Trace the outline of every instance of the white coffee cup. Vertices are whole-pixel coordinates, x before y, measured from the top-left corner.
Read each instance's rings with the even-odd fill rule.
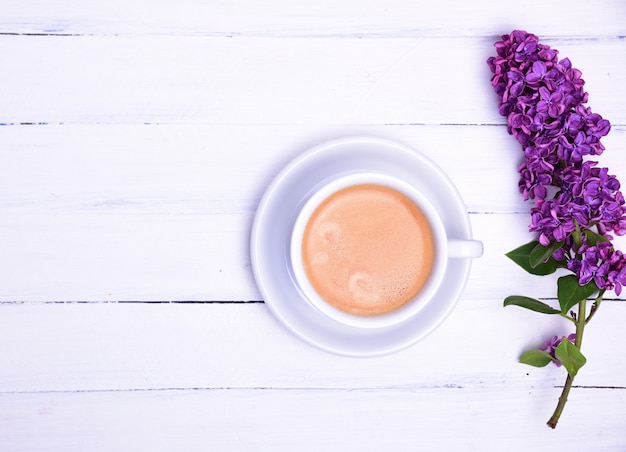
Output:
[[[429,303],[436,302],[435,295],[445,280],[446,267],[449,259],[462,259],[480,257],[483,251],[482,242],[476,240],[456,239],[449,238],[440,216],[435,208],[419,190],[401,179],[382,173],[368,171],[343,174],[321,183],[308,198],[296,218],[292,232],[290,248],[291,269],[297,286],[306,300],[319,311],[331,319],[346,325],[362,328],[379,328],[397,324],[419,314],[420,310]],[[403,195],[415,204],[427,219],[433,238],[435,253],[429,276],[425,284],[413,298],[402,306],[390,312],[377,315],[362,315],[352,314],[337,308],[328,302],[316,291],[307,275],[303,258],[302,245],[306,227],[315,210],[331,195],[345,188],[364,184],[371,184],[390,188]]]

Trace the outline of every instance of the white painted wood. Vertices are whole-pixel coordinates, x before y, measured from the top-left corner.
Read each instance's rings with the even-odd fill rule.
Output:
[[[583,72],[591,108],[614,124],[600,162],[626,181],[626,163],[621,152],[626,146],[626,9],[620,0],[509,3],[445,1],[423,4],[401,0],[288,2],[279,0],[218,2],[108,1],[4,1],[0,18],[0,406],[0,450],[569,450],[624,451],[626,367],[623,356],[625,296],[607,300],[586,332],[583,350],[589,361],[580,373],[557,431],[544,427],[564,380],[563,368],[535,369],[516,363],[520,353],[554,335],[572,332],[564,320],[502,306],[503,297],[514,293],[553,300],[556,276],[541,278],[524,275],[503,254],[527,240],[528,209],[516,189],[520,148],[506,132],[485,62],[499,36],[517,27],[535,32]],[[369,134],[403,142],[426,154],[449,174],[464,196],[476,238],[485,241],[485,255],[474,263],[470,280],[455,312],[437,331],[418,345],[388,357],[351,360],[319,351],[294,337],[272,317],[251,276],[248,240],[253,213],[268,183],[288,161],[319,141],[354,134]]]
[[[522,4],[511,2],[494,3],[488,0],[469,2],[457,0],[445,0],[429,3],[398,0],[379,0],[364,2],[321,0],[310,0],[295,2],[284,0],[267,0],[259,3],[242,0],[223,2],[212,0],[199,3],[193,0],[175,2],[139,0],[129,3],[122,0],[103,2],[83,2],[76,0],[53,2],[42,0],[6,0],[0,23],[4,30],[14,33],[135,35],[155,34],[172,35],[227,36],[236,37],[244,35],[288,37],[297,36],[447,36],[500,35],[516,27],[532,29],[544,36],[624,36],[626,13],[620,0],[600,0],[593,2],[584,2],[528,0]]]
[[[192,215],[89,213],[23,214],[0,219],[0,246],[2,250],[0,280],[0,301],[161,301],[262,300],[253,278],[249,252],[249,236],[253,218],[251,213],[231,214],[204,214]],[[516,292],[521,295],[552,298],[556,296],[556,275],[540,278],[528,275],[505,257],[505,253],[531,240],[533,236],[527,233],[529,218],[527,214],[475,214],[470,217],[475,238],[484,241],[485,255],[475,260],[465,292],[467,298],[481,300],[486,296],[503,298]],[[622,237],[615,241],[622,249],[626,249],[626,239]]]
[[[174,391],[134,391],[71,393],[0,394],[0,417],[5,428],[8,422],[13,432],[2,442],[8,451],[25,452],[56,450],[73,451],[149,450],[222,451],[343,451],[348,450],[371,451],[458,450],[462,451],[543,450],[582,452],[590,450],[622,451],[626,444],[622,429],[626,419],[623,413],[611,413],[607,406],[622,406],[626,401],[624,390],[583,390],[575,392],[571,398],[573,409],[556,431],[536,426],[535,421],[550,415],[548,407],[553,399],[552,389],[511,387],[491,388],[477,384],[473,387],[323,390],[285,390],[269,388]],[[589,412],[603,413],[596,429],[590,425]]]
[[[423,125],[326,126],[246,125],[93,125],[89,124],[37,127],[5,127],[0,130],[0,152],[4,160],[0,172],[0,209],[13,215],[22,213],[199,214],[253,212],[266,188],[283,166],[302,152],[323,141],[350,135],[370,135],[401,142],[424,154],[444,170],[460,191],[470,212],[503,213],[528,212],[531,204],[524,202],[517,189],[517,167],[523,155],[521,146],[507,133],[504,125],[495,127]],[[620,150],[626,148],[626,128],[617,124],[603,140],[607,149],[597,160],[614,174],[626,174],[626,163]],[[481,174],[488,174],[487,178],[478,182]],[[499,196],[492,196],[495,187]]]
[[[75,37],[3,36],[0,52],[17,56],[0,75],[0,123],[157,123],[278,124],[442,124],[488,124],[504,122],[494,105],[496,99],[489,81],[491,74],[485,62],[495,51],[492,36],[441,38],[288,38],[206,38],[178,36],[137,36],[125,37],[81,36]],[[612,57],[626,52],[626,39],[590,39],[578,41],[554,41],[554,46],[583,71],[594,110],[618,124],[626,124],[625,113],[614,100],[626,84],[626,60]]]
[[[503,308],[500,299],[488,298],[482,300],[462,299],[454,313],[433,334],[414,346],[396,354],[374,358],[346,358],[319,351],[294,336],[274,319],[264,304],[116,303],[34,303],[2,305],[0,353],[9,365],[0,367],[1,392],[38,392],[144,390],[198,388],[315,388],[336,389],[460,387],[553,387],[564,384],[565,371],[555,366],[539,370],[519,363],[516,359],[528,348],[540,346],[553,335],[569,334],[572,328],[565,319],[537,314],[514,307]],[[577,385],[599,387],[626,387],[626,363],[618,358],[626,333],[620,325],[626,309],[626,303],[605,301],[586,333],[583,348],[590,361],[577,376]],[[610,406],[614,415],[624,414],[620,407]],[[516,419],[530,413],[515,413]],[[553,395],[557,399],[559,391],[555,389]]]

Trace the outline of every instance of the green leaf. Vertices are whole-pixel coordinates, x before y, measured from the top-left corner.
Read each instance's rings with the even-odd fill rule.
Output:
[[[593,280],[585,286],[580,286],[577,277],[574,275],[568,275],[562,277],[557,280],[557,295],[562,313],[567,314],[571,308],[584,299],[588,298],[599,290],[597,286]]]
[[[566,369],[569,375],[572,377],[576,376],[578,370],[584,366],[586,362],[586,358],[577,347],[564,337],[559,345],[555,350],[555,356],[558,360]]]
[[[552,361],[550,354],[543,350],[535,349],[531,349],[522,354],[518,362],[530,365],[536,367],[544,367]]]
[[[590,246],[594,246],[599,242],[607,242],[610,240],[605,236],[597,233],[591,230],[588,229],[584,231],[584,233],[587,237],[587,244]]]
[[[530,257],[531,251],[537,247],[538,245],[541,246],[538,241],[534,240],[513,250],[505,255],[529,273],[542,276],[554,273],[559,266],[559,264],[555,259],[551,258],[547,261],[533,267],[530,263]]]
[[[544,246],[539,243],[531,250],[529,258],[529,263],[532,268],[536,268],[544,263],[551,258],[552,254],[563,246],[563,242],[553,242],[548,247]]]
[[[519,306],[536,312],[548,314],[558,314],[562,311],[557,310],[546,304],[536,299],[531,298],[523,296],[510,296],[504,299],[504,307],[511,305]]]

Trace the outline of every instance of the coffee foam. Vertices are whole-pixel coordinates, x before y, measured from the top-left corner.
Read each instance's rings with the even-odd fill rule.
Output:
[[[418,207],[406,197],[393,189],[378,185],[364,184],[345,188],[327,198],[314,212],[305,230],[302,249],[304,267],[311,284],[325,301],[346,312],[362,315],[377,315],[395,310],[412,299],[423,287],[430,274],[434,257],[434,247],[431,230],[425,217]]]

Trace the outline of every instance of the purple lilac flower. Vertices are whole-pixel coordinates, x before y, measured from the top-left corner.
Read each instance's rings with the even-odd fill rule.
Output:
[[[587,101],[588,95],[584,90],[584,82],[581,71],[573,68],[568,58],[558,61],[558,51],[539,43],[536,36],[520,30],[515,30],[509,35],[503,35],[502,40],[495,43],[498,56],[489,58],[487,62],[494,74],[491,81],[495,91],[500,98],[500,114],[509,117],[509,131],[524,145],[528,143],[528,137],[537,138],[538,134],[544,135],[546,131],[548,136],[564,135],[568,143],[579,145],[583,143],[591,145],[590,154],[600,154],[603,148],[599,144],[599,139],[610,131],[610,123],[583,105]],[[578,137],[578,132],[583,132],[584,137]],[[570,118],[573,113],[577,115]]]
[[[611,265],[610,261],[612,257],[612,246],[610,242],[601,242],[594,246],[583,245],[578,250],[578,254],[582,257],[579,259],[572,259],[567,263],[568,268],[575,273],[578,277],[580,284],[584,285],[594,280],[599,287],[604,285],[604,279],[608,274]]]
[[[591,247],[584,242],[575,250],[578,257],[570,259],[567,263],[567,268],[575,273],[581,285],[585,285],[593,280],[598,287],[603,289],[612,290],[619,296],[623,288],[626,284],[626,259],[622,252],[614,249],[610,242],[599,242]]]
[[[588,99],[581,71],[573,67],[569,58],[558,59],[558,51],[540,43],[537,36],[521,30],[515,30],[494,44],[497,55],[486,60],[493,74],[491,83],[500,100],[499,113],[507,118],[507,131],[518,140],[524,152],[524,160],[518,167],[520,176],[518,187],[525,200],[534,199],[529,229],[537,234],[538,241],[545,247],[556,241],[564,244],[552,257],[566,262],[569,269],[576,274],[581,285],[594,281],[599,288],[615,290],[618,296],[626,282],[626,256],[615,250],[609,241],[612,234],[626,235],[626,207],[619,181],[604,168],[597,167],[597,162],[586,160],[587,156],[600,155],[604,150],[601,140],[610,130],[610,123],[585,105]],[[588,247],[584,233],[587,229],[603,236],[608,240]],[[576,230],[577,240],[571,238]]]
[[[554,336],[549,340],[545,342],[545,344],[539,349],[548,353],[552,357],[555,364],[560,367],[561,364],[555,355],[556,349],[560,344],[564,338],[564,337],[559,338],[558,336]],[[565,339],[573,343],[574,343],[576,339],[576,334],[572,333]]]
[[[531,219],[530,230],[538,233],[540,242],[546,246],[553,240],[560,242],[564,240],[564,236],[574,231],[576,224],[584,228],[596,227],[599,233],[611,238],[608,233],[612,232],[618,235],[626,235],[626,221],[624,205],[624,198],[620,190],[620,182],[613,176],[608,174],[607,168],[595,168],[596,162],[587,161],[579,165],[572,165],[551,173],[552,179],[557,175],[560,190],[553,198],[537,197],[535,207],[531,209]],[[544,176],[545,172],[536,174],[530,166],[528,170],[529,176],[522,175],[522,179],[528,183],[534,177]],[[536,195],[539,191],[536,185],[528,185],[528,196]],[[544,186],[540,190],[547,191]],[[543,178],[546,183],[549,178]]]
[[[570,208],[571,197],[566,193],[562,193],[556,198],[545,200],[541,199],[537,200],[536,207],[531,210],[531,219],[530,230],[538,233],[538,240],[542,245],[547,246],[553,241],[562,242],[576,229],[576,224],[574,221]]]

